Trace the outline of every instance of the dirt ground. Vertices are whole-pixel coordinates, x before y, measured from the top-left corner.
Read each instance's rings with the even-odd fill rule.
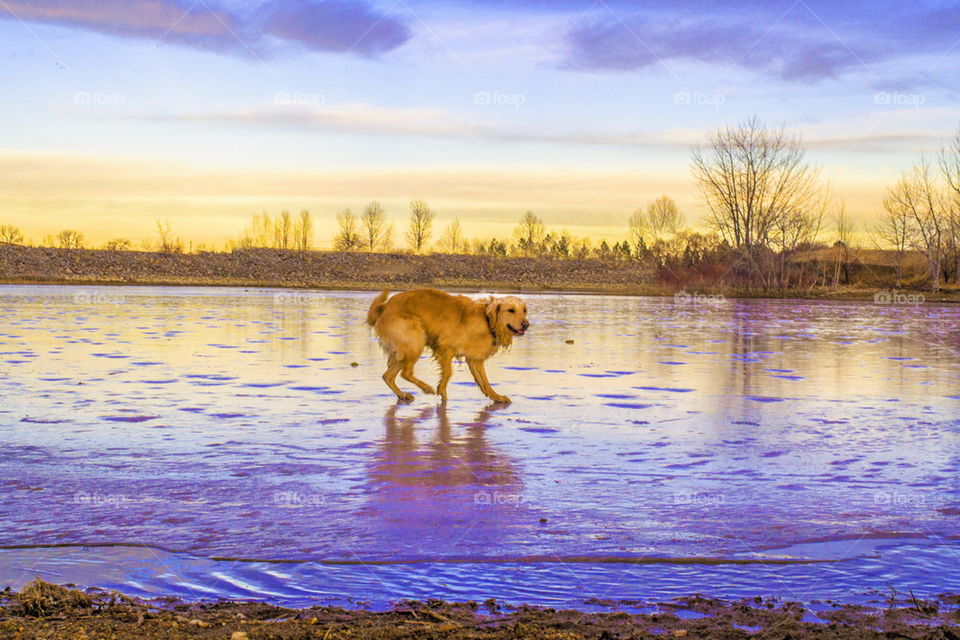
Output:
[[[561,260],[437,254],[423,255],[309,251],[305,252],[253,249],[228,253],[169,254],[138,251],[119,251],[25,247],[0,243],[0,284],[28,284],[277,287],[335,290],[397,290],[425,286],[454,290],[516,291],[520,292],[553,291],[623,295],[673,296],[681,287],[658,282],[652,269],[635,262],[597,260]],[[728,297],[779,297],[854,300],[872,300],[875,293],[886,288],[845,286],[840,288],[767,291],[720,288],[712,284],[691,282],[683,288],[692,293],[722,293]],[[950,290],[923,293],[925,302],[960,302],[960,290],[951,284]]]
[[[819,614],[820,622],[802,621],[811,615],[801,603],[759,599],[729,603],[697,596],[657,604],[657,612],[638,614],[615,610],[619,607],[632,607],[640,603],[594,603],[611,607],[611,613],[591,613],[535,607],[508,607],[492,601],[459,603],[436,601],[399,603],[388,613],[323,607],[296,610],[249,602],[189,603],[173,600],[140,601],[114,592],[92,590],[85,592],[36,580],[17,593],[6,591],[0,594],[0,639],[27,640],[164,640],[176,638],[236,640],[361,639],[441,638],[453,640],[526,638],[546,640],[661,638],[665,637],[794,639],[819,638],[960,640],[960,596],[943,596],[936,601],[903,600],[884,608],[839,605]]]

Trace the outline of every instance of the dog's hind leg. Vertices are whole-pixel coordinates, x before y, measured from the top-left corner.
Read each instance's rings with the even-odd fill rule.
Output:
[[[402,317],[392,317],[386,322],[381,318],[376,327],[379,338],[388,355],[388,367],[383,376],[385,382],[401,401],[408,402],[413,401],[413,395],[402,391],[396,386],[396,378],[399,373],[405,379],[415,384],[427,393],[433,393],[433,388],[413,376],[413,366],[426,346],[426,335],[418,318]]]
[[[400,401],[409,402],[413,401],[413,395],[403,391],[397,386],[395,381],[403,366],[402,364],[398,362],[391,356],[389,360],[387,369],[382,377],[387,386],[395,393]]]

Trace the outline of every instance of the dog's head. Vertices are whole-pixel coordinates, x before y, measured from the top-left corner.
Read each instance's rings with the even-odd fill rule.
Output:
[[[485,311],[489,324],[500,345],[507,346],[511,345],[513,336],[523,336],[530,325],[527,319],[527,306],[520,298],[512,296],[493,298],[486,303]]]

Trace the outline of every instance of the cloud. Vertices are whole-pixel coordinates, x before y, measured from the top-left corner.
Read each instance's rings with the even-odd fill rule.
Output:
[[[699,129],[670,129],[659,132],[619,130],[579,130],[557,131],[516,127],[468,119],[441,109],[400,109],[360,103],[347,103],[314,107],[300,105],[279,107],[269,106],[238,110],[135,116],[139,119],[152,121],[215,124],[256,128],[279,128],[317,135],[339,134],[411,137],[483,142],[684,151],[705,139],[706,131]],[[803,134],[805,146],[810,149],[843,150],[862,152],[910,152],[936,145],[955,133],[955,123],[960,116],[960,110],[952,108],[878,110],[860,113],[830,121],[791,127]]]
[[[313,50],[341,52],[353,52],[366,56],[375,56],[396,48],[407,42],[411,36],[409,28],[397,18],[378,13],[370,7],[360,3],[344,0],[295,0],[275,3],[267,8],[263,28],[264,33],[297,43]]]
[[[81,29],[119,37],[157,40],[227,54],[266,55],[276,42],[310,50],[340,53],[349,52],[372,58],[401,46],[411,37],[408,27],[397,18],[380,12],[362,0],[270,0],[257,11],[241,14],[206,0],[4,0],[0,5],[0,19],[45,23]]]
[[[175,0],[5,0],[0,6],[0,18],[46,23],[88,30],[114,36],[163,40],[197,48],[230,51],[238,48],[240,44],[234,34],[241,27],[229,12],[210,9],[203,3],[186,3]]]
[[[441,109],[406,109],[390,108],[361,103],[346,103],[315,108],[306,106],[278,107],[272,106],[240,110],[187,113],[147,116],[147,120],[229,124],[259,127],[276,127],[323,133],[351,133],[369,135],[385,135],[439,137],[452,137],[476,133],[479,126],[466,120],[458,118]]]
[[[838,77],[853,69],[871,76],[876,84],[881,82],[882,65],[917,55],[945,56],[954,43],[960,24],[960,12],[921,2],[907,5],[883,1],[868,4],[816,2],[797,2],[784,13],[782,6],[746,1],[734,12],[716,2],[701,0],[681,13],[664,2],[652,0],[641,10],[622,2],[607,4],[602,12],[591,11],[573,21],[564,36],[566,55],[560,66],[569,69],[596,71],[629,71],[677,61],[693,61],[748,69],[788,81],[811,82]]]
[[[139,121],[236,127],[260,131],[270,129],[290,131],[305,135],[348,135],[432,139],[459,143],[482,142],[543,145],[560,145],[619,148],[686,149],[697,140],[696,133],[686,131],[672,130],[660,133],[637,132],[535,130],[468,118],[443,109],[429,108],[395,108],[363,103],[344,103],[319,106],[297,105],[286,106],[268,105],[244,109],[145,114],[124,116],[113,115],[96,117],[121,117]]]
[[[635,70],[666,61],[687,60],[734,66],[756,70],[788,80],[808,81],[836,76],[851,66],[860,66],[862,58],[873,58],[873,52],[864,47],[852,48],[828,36],[790,32],[768,33],[758,25],[730,23],[720,19],[701,18],[664,24],[642,17],[630,21],[610,20],[594,20],[577,25],[568,32],[566,38],[569,50],[564,67],[591,70]]]
[[[853,113],[826,121],[809,124],[803,127],[804,145],[810,149],[837,150],[847,152],[901,151],[915,153],[922,151],[934,152],[950,138],[957,134],[956,124],[960,119],[960,107],[898,107],[894,104],[866,112]]]
[[[685,132],[666,132],[662,134],[648,134],[640,132],[563,132],[530,130],[471,120],[441,109],[416,108],[412,109],[393,108],[361,103],[346,103],[335,105],[325,105],[318,108],[300,105],[285,107],[268,106],[241,110],[150,115],[139,118],[152,121],[218,124],[259,128],[272,127],[317,134],[344,134],[433,138],[447,140],[474,140],[504,143],[531,143],[621,147],[622,146],[656,148],[689,146],[694,140]]]
[[[909,62],[924,54],[932,62],[948,52],[960,30],[960,11],[937,0],[886,0],[839,2],[832,0],[806,0],[789,5],[757,0],[742,0],[734,6],[720,0],[692,0],[679,6],[674,0],[536,0],[531,2],[519,0],[408,0],[401,4],[422,17],[433,39],[451,38],[450,49],[471,42],[470,58],[482,58],[489,53],[515,56],[517,50],[542,60],[562,59],[556,66],[573,70],[621,72],[647,68],[662,62],[693,61],[751,70],[792,82],[810,82],[839,77],[855,70],[869,77],[874,86],[892,86],[888,76],[899,73],[898,86],[907,78],[914,84],[936,82],[933,73],[948,74],[950,65],[933,63],[930,75]],[[54,24],[121,37],[157,40],[226,54],[266,56],[286,50],[344,53],[371,58],[396,50],[414,38],[407,18],[387,12],[375,0],[149,0],[4,0],[0,5],[0,19]],[[886,69],[886,64],[908,61],[909,71]],[[509,26],[528,25],[514,35]]]

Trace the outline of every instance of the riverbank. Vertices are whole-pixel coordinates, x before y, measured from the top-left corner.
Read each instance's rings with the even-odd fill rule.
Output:
[[[227,253],[177,254],[125,251],[59,249],[0,245],[0,283],[12,284],[269,287],[338,290],[406,289],[425,285],[449,290],[587,293],[617,295],[672,296],[684,290],[695,300],[696,294],[732,297],[761,297],[860,300],[872,300],[882,289],[852,288],[796,290],[777,292],[729,289],[703,283],[688,283],[681,287],[656,283],[653,272],[639,263],[597,260],[559,260],[439,254],[425,255],[287,251],[256,249]],[[960,291],[911,292],[929,302],[960,302]]]
[[[733,603],[695,595],[662,603],[596,602],[597,607],[606,607],[610,612],[596,613],[525,606],[511,607],[495,601],[458,603],[405,601],[384,612],[325,607],[290,609],[257,602],[183,602],[175,600],[144,601],[104,590],[81,591],[37,580],[18,593],[7,591],[0,594],[0,637],[21,639],[72,640],[79,638],[112,638],[116,640],[168,640],[173,638],[224,639],[232,640],[370,638],[388,640],[404,638],[487,639],[525,638],[551,640],[678,637],[746,638],[752,635],[770,639],[826,638],[956,640],[960,635],[960,614],[955,607],[960,596],[942,596],[934,602],[907,597],[880,608],[821,603],[809,607],[801,603],[757,598]]]
[[[639,293],[654,290],[647,283],[651,275],[638,264],[605,262],[600,260],[558,261],[459,255],[425,255],[325,252],[303,252],[255,249],[226,253],[170,254],[127,251],[71,250],[13,246],[0,246],[0,282],[13,283],[277,287],[344,290],[400,289],[422,286],[454,289],[543,290],[581,290],[585,292]]]

